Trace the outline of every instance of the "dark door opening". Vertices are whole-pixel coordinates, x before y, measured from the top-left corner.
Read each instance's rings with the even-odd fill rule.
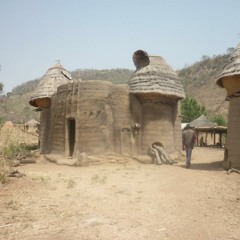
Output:
[[[69,119],[68,122],[68,133],[69,149],[69,157],[72,157],[74,152],[75,140],[75,119]]]

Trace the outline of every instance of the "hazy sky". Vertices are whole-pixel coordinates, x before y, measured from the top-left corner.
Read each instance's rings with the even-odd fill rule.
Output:
[[[139,49],[145,50],[151,55],[160,55],[176,70],[200,60],[203,55],[211,56],[225,53],[229,47],[236,47],[240,40],[240,0],[103,0],[0,0],[0,22],[1,26],[0,37],[0,82],[4,83],[5,92],[11,91],[12,88],[24,82],[42,77],[45,73],[56,61],[60,60],[63,66],[70,71],[77,69],[92,68],[99,69],[122,68],[134,69],[132,58],[133,52]]]

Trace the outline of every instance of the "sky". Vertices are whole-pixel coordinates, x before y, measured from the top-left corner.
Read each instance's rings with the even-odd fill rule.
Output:
[[[203,55],[212,56],[226,53],[228,48],[237,46],[240,41],[240,0],[0,0],[0,80],[4,85],[4,93],[9,92],[15,87],[27,81],[42,77],[50,67],[59,59],[61,63],[69,72],[78,69],[105,69],[120,68],[135,69],[132,59],[133,52],[140,49],[145,51],[150,55],[158,55],[163,57],[174,70],[178,70],[201,60]]]

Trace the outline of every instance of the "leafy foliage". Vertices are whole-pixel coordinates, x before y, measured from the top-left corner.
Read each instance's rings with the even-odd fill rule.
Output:
[[[2,93],[4,87],[3,83],[0,82],[0,93]]]
[[[25,144],[21,144],[11,143],[10,144],[6,146],[2,149],[2,153],[7,159],[12,160],[16,155],[17,154],[22,153],[20,154],[25,154],[29,151],[26,147]]]
[[[3,83],[0,82],[0,95],[3,91],[3,87],[4,87]],[[0,126],[2,124],[3,120],[1,114],[0,115]],[[2,100],[0,96],[0,98],[0,103]]]
[[[213,121],[211,122],[215,122],[218,126],[227,126],[227,122],[225,120],[222,115],[216,114],[218,115],[214,115],[211,120]]]
[[[202,115],[206,115],[207,113],[207,112],[204,106],[199,105],[195,99],[187,97],[186,99],[182,100],[181,109],[182,117],[182,122],[190,122],[194,120]]]

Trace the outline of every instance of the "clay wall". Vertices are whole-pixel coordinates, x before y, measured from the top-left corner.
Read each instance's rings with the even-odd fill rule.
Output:
[[[180,100],[173,105],[173,121],[172,119],[173,125],[173,133],[174,149],[177,151],[181,151],[182,149],[182,135],[181,122],[180,113],[181,111]]]
[[[226,147],[224,147],[228,149],[228,158],[227,160],[231,162],[231,167],[240,167],[240,149],[239,145],[240,133],[240,97],[235,97],[230,100],[229,109],[228,127],[227,134],[227,138]]]
[[[133,153],[133,143],[132,134],[130,109],[129,106],[130,106],[129,101],[130,101],[129,96],[129,86],[127,85],[121,84],[123,85],[114,85],[111,95],[110,101],[111,103],[111,107],[113,115],[113,134],[114,152],[125,155],[132,155]]]
[[[51,145],[51,152],[54,153],[60,153],[64,154],[65,152],[65,122],[66,102],[66,97],[68,93],[67,89],[62,86],[60,88],[59,86],[57,93],[53,95],[52,99],[51,108],[52,119],[51,124],[52,135],[51,140],[52,140]]]
[[[40,148],[40,152],[45,154],[50,152],[51,150],[50,140],[52,131],[51,132],[50,126],[51,128],[51,110],[49,109],[43,109],[40,114],[40,123],[39,134]]]
[[[134,94],[130,94],[130,108],[132,123],[133,144],[133,149],[134,153],[139,154],[143,153],[142,152],[141,147],[142,129],[142,108],[141,103],[138,97],[137,98]],[[136,124],[140,124],[140,126],[136,126]]]
[[[173,127],[173,107],[169,104],[156,103],[150,102],[152,103],[142,103],[142,116],[143,120],[142,125],[142,151],[146,154],[149,147],[153,142],[161,142],[168,153],[174,152]]]
[[[79,83],[77,106],[76,130],[78,134],[76,140],[77,146],[76,146],[79,152],[85,152],[91,154],[101,154],[107,152],[112,152],[113,146],[113,136],[112,127],[113,121],[112,112],[109,100],[109,95],[112,89],[112,85],[110,82],[98,81],[88,81]]]

